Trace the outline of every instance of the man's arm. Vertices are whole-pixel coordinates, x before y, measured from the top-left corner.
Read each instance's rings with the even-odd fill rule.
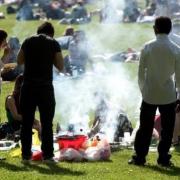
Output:
[[[4,64],[1,60],[0,58],[0,71],[2,67],[3,69]]]
[[[10,48],[8,44],[6,44],[6,46],[4,48],[4,52],[2,57],[1,58],[2,63],[7,63],[9,56],[10,52]]]
[[[138,75],[138,84],[141,91],[142,92],[144,85],[146,73],[145,58],[145,50],[144,48],[141,52],[139,64]]]
[[[61,52],[57,52],[55,55],[54,62],[53,63],[56,68],[60,71],[62,71],[64,66],[64,62],[63,57]]]
[[[180,98],[180,48],[176,56],[175,67],[175,79],[177,92],[178,94],[177,95],[179,100]]]

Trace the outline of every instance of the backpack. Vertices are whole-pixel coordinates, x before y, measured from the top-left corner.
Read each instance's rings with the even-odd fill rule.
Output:
[[[7,138],[5,137],[9,134],[13,134],[14,132],[13,128],[12,128],[8,122],[4,123],[1,123],[0,126],[0,139],[2,139]]]
[[[114,140],[114,141],[118,142],[119,141],[119,137],[124,137],[124,132],[130,132],[130,136],[132,134],[133,128],[131,122],[126,115],[127,114],[120,113],[118,117],[118,125],[115,133]]]

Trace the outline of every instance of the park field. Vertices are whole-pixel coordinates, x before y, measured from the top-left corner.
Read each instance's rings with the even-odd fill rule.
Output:
[[[0,161],[0,180],[7,180],[9,179],[14,180],[54,180],[58,179],[67,180],[170,180],[180,180],[180,148],[176,147],[172,153],[173,157],[172,160],[176,167],[168,168],[164,168],[157,166],[156,159],[158,153],[150,152],[147,158],[147,165],[143,167],[140,167],[128,164],[127,162],[133,152],[132,150],[124,149],[114,152],[113,152],[109,161],[101,162],[90,162],[74,163],[61,162],[57,164],[44,164],[40,162],[27,165],[23,165],[20,158],[13,158],[10,156],[10,152],[0,152],[0,156],[6,157],[6,161]],[[88,35],[92,35],[97,38],[98,38],[100,43],[103,44],[103,48],[98,51],[111,52],[123,51],[130,47],[135,49],[140,50],[144,43],[154,37],[152,28],[152,24],[122,24],[100,25],[98,21],[98,17],[93,17],[93,21],[89,24],[85,24],[80,26],[75,25],[74,29],[82,29],[86,31]],[[27,37],[36,33],[37,26],[43,22],[39,21],[17,22],[14,15],[7,15],[5,19],[0,20],[0,28],[7,30],[9,36],[17,36],[21,42]],[[14,86],[14,82],[3,82],[1,95],[0,96],[0,122],[6,121],[6,117],[4,105],[4,102],[7,95],[12,92]],[[137,77],[137,70],[138,64],[130,64],[126,66],[127,71],[134,82],[136,83]],[[58,37],[62,35],[67,25],[61,25],[56,21],[51,21],[56,29],[55,37]],[[0,11],[5,12],[5,7],[0,7]],[[95,7],[89,7],[89,9],[93,9]],[[143,5],[142,0],[140,5]]]

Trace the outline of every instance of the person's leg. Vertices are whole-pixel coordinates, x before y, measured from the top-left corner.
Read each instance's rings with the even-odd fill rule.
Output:
[[[53,131],[52,127],[53,125],[52,123],[54,115],[55,109],[55,101],[53,87],[52,88],[44,89],[39,93],[39,100],[38,105],[40,114],[41,128],[41,137],[42,143],[41,147],[43,154],[43,158],[45,159],[49,159],[53,157],[54,156],[53,151],[54,151],[53,146]]]
[[[32,128],[34,119],[35,109],[36,109],[35,98],[31,89],[26,87],[22,87],[20,100],[20,104],[22,116],[22,122],[21,135],[22,153],[22,158],[26,160],[30,159],[32,154],[31,150],[32,140]]]
[[[1,94],[1,76],[0,78],[0,96]],[[3,160],[5,160],[7,158],[1,157],[0,156],[0,161]]]
[[[137,163],[144,164],[145,162],[145,158],[148,153],[149,147],[151,140],[153,129],[154,123],[154,119],[157,107],[156,105],[151,105],[143,101],[141,106],[140,119],[140,125],[138,130],[136,134],[134,146],[135,152],[136,153],[133,157],[134,160],[136,161],[135,164]]]
[[[176,103],[172,103],[170,104],[165,105],[161,105],[160,104],[159,109],[161,116],[161,129],[162,127],[161,134],[161,139],[158,146],[159,157],[157,161],[160,164],[165,165],[167,164],[168,166],[171,157],[172,156],[168,154],[171,146],[173,133],[175,120],[175,111]]]

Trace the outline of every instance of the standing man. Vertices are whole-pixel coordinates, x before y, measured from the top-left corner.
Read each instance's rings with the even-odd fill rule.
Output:
[[[135,153],[129,161],[128,163],[138,165],[144,165],[146,161],[145,158],[148,153],[149,148],[154,124],[154,120],[157,108],[158,108],[161,115],[161,139],[158,146],[158,150],[159,156],[157,160],[157,164],[164,166],[170,166],[171,164],[169,150],[171,145],[173,133],[175,119],[176,97],[176,86],[179,92],[180,88],[180,51],[179,47],[169,40],[168,35],[171,31],[172,25],[170,18],[166,17],[158,17],[155,21],[154,30],[156,37],[156,39],[146,44],[141,53],[139,65],[138,79],[139,87],[141,91],[142,95],[142,102],[140,116],[140,126],[136,134],[135,143],[134,145]],[[175,87],[174,75],[175,73],[176,85]]]
[[[52,72],[53,64],[59,71],[63,71],[63,59],[60,46],[57,41],[53,39],[54,33],[54,28],[51,23],[46,22],[38,27],[37,34],[29,38],[24,41],[20,50],[17,59],[19,65],[24,64],[24,80],[21,91],[20,104],[22,115],[22,129],[21,133],[22,153],[22,158],[23,162],[27,162],[31,159],[32,151],[31,153],[32,137],[32,127],[34,119],[36,107],[38,107],[40,114],[40,119],[42,127],[42,134],[41,132],[42,143],[41,147],[43,154],[43,159],[47,161],[54,161],[53,156],[53,136],[52,123],[54,115],[55,107],[55,102],[54,91],[52,83]]]

